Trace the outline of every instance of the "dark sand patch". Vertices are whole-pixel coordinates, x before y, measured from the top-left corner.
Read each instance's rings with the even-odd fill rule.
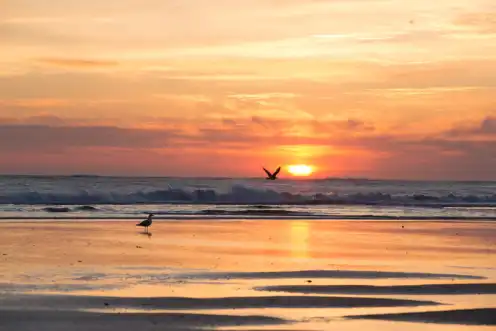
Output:
[[[365,295],[369,294],[376,295],[395,295],[399,294],[412,295],[457,295],[480,294],[496,294],[496,283],[475,283],[471,284],[433,284],[411,285],[387,286],[355,285],[304,285],[270,286],[255,288],[258,290],[264,291],[315,294],[350,294]]]
[[[402,272],[361,271],[352,270],[304,270],[300,271],[261,272],[230,272],[186,274],[179,275],[186,278],[215,280],[222,279],[299,279],[303,278],[307,279],[316,278],[355,279],[405,279],[409,278],[422,279],[485,279],[485,277],[469,275],[451,274],[418,273]]]
[[[496,308],[485,308],[481,309],[452,310],[446,311],[425,312],[413,313],[387,314],[348,316],[345,318],[352,319],[368,319],[379,320],[394,321],[417,322],[427,323],[450,324],[475,325],[496,325]]]
[[[30,284],[0,283],[0,291],[7,292],[12,292],[16,293],[23,292],[53,291],[60,292],[90,291],[114,290],[126,287],[122,285],[104,284],[71,284],[63,283],[59,284],[55,283],[51,284]]]
[[[183,310],[240,309],[263,308],[344,308],[373,307],[411,307],[440,305],[432,301],[424,301],[382,298],[338,297],[320,296],[281,296],[247,297],[201,298],[177,297],[154,297],[148,298],[114,297],[79,296],[57,295],[17,295],[0,301],[4,307],[12,306],[16,308],[21,306],[34,308],[42,306],[47,306],[53,309],[65,309],[70,308],[79,309],[83,308],[90,309],[100,309],[104,307],[136,309],[150,309]]]
[[[101,313],[60,310],[56,311],[22,310],[0,310],[0,330],[48,330],[52,331],[65,330],[138,330],[142,331],[149,330],[175,330],[179,331],[196,330],[223,326],[258,325],[276,325],[288,323],[287,321],[273,317],[251,315],[253,316],[219,315],[176,313]]]

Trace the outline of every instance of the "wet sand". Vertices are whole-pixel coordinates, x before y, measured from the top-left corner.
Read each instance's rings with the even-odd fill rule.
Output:
[[[496,308],[488,308],[484,309],[476,309],[454,310],[413,313],[391,314],[359,315],[361,316],[349,316],[350,319],[371,319],[391,321],[405,321],[429,323],[452,324],[479,325],[496,325]]]
[[[290,286],[271,286],[258,288],[260,290],[267,291],[314,294],[344,294],[373,295],[396,295],[400,294],[413,295],[454,295],[477,294],[496,294],[496,284],[492,283],[474,283],[472,284],[435,284],[413,285],[383,286],[361,285],[324,285],[308,286],[304,285]]]
[[[480,221],[467,222],[325,221],[277,220],[267,221],[171,221],[155,222],[148,236],[128,221],[0,222],[0,330],[231,330],[359,330],[363,328],[389,330],[420,330],[428,322],[430,330],[462,330],[489,329],[496,324],[496,223]]]

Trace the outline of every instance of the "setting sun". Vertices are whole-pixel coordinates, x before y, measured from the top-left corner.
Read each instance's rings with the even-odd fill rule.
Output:
[[[308,176],[312,174],[313,173],[313,169],[312,167],[308,165],[304,165],[300,164],[301,165],[289,165],[287,168],[289,173],[293,175],[294,176]]]

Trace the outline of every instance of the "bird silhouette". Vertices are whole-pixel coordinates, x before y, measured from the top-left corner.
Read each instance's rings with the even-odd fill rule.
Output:
[[[278,167],[275,171],[274,173],[269,172],[269,171],[265,168],[262,169],[266,172],[267,176],[265,179],[268,180],[276,180],[277,178],[277,176],[281,169],[281,167]]]
[[[147,218],[138,224],[136,224],[136,226],[140,226],[145,227],[146,232],[148,232],[148,227],[151,226],[152,222],[152,217],[153,219],[154,214],[150,213]]]

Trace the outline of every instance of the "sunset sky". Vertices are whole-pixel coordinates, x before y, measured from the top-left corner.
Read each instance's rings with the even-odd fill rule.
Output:
[[[275,168],[279,165],[306,164],[316,166],[315,176],[426,179],[496,179],[496,0],[104,0],[7,0],[0,2],[0,173],[49,174],[91,173],[121,175],[214,176],[262,176],[261,167]]]

